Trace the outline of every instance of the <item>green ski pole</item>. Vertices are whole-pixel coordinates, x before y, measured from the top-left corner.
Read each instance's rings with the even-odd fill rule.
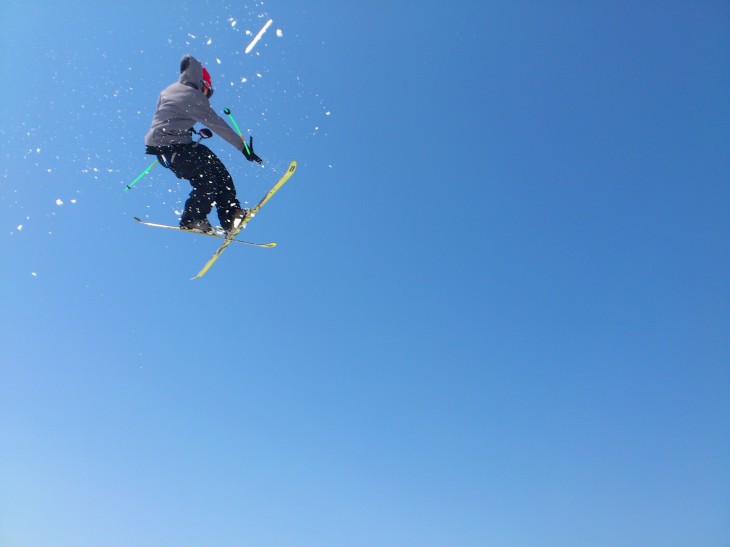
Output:
[[[233,117],[229,108],[225,108],[223,112],[228,116],[237,132],[241,138],[246,149],[247,154],[250,154],[250,150],[246,142],[238,125]]]
[[[129,190],[143,177],[159,162],[159,160],[155,160],[152,164],[145,169],[135,180],[128,184],[125,188],[125,192]]]

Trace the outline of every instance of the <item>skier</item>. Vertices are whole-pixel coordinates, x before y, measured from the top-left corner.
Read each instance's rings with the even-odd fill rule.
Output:
[[[161,92],[149,132],[145,136],[146,153],[157,156],[160,163],[171,170],[178,178],[187,179],[193,187],[186,204],[179,226],[184,229],[205,232],[214,231],[207,218],[215,203],[221,227],[227,231],[231,230],[236,222],[244,219],[248,211],[242,208],[237,198],[233,179],[221,160],[206,146],[193,140],[194,124],[200,123],[208,127],[243,153],[248,161],[263,162],[254,152],[252,145],[247,147],[244,141],[210,106],[209,100],[214,92],[210,76],[206,68],[192,56],[186,53],[181,60],[179,81],[172,84]]]

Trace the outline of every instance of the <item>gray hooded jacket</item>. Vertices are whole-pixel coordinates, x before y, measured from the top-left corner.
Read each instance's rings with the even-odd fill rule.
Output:
[[[160,93],[157,106],[150,129],[145,137],[145,145],[152,147],[166,146],[180,144],[189,144],[193,142],[191,130],[195,123],[199,123],[209,128],[242,152],[245,145],[240,137],[211,107],[208,99],[203,92],[203,81],[202,64],[190,55],[184,55],[181,61],[180,76],[179,81],[170,85]]]

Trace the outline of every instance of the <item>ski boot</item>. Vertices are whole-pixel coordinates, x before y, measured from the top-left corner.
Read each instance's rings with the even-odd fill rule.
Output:
[[[248,216],[250,211],[249,209],[236,209],[232,217],[231,223],[229,228],[227,231],[229,232],[236,229]]]
[[[180,224],[180,228],[184,230],[188,230],[196,232],[205,233],[215,233],[213,228],[207,219],[197,219],[199,220],[181,221]]]

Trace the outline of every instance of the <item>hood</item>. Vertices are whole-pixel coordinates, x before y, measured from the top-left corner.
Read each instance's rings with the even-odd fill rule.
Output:
[[[202,64],[195,58],[191,55],[187,54],[183,56],[181,61],[179,82],[184,85],[186,85],[202,91],[204,87],[203,84],[203,79]],[[213,91],[211,89],[211,97]]]

